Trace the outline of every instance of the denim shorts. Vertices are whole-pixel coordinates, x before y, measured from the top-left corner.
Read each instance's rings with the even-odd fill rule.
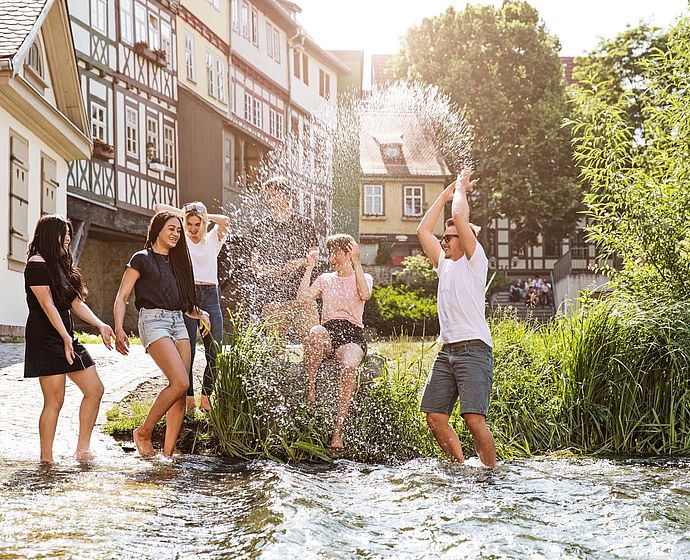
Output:
[[[493,375],[493,357],[491,347],[479,340],[466,341],[443,345],[435,361],[425,386],[420,408],[422,412],[446,414],[450,416],[459,397],[461,414],[472,413],[487,415]]]
[[[139,312],[138,327],[140,338],[145,349],[147,349],[153,343],[163,338],[170,338],[174,341],[190,338],[183,317],[183,312],[178,310],[173,311],[164,309],[149,309],[141,308]]]

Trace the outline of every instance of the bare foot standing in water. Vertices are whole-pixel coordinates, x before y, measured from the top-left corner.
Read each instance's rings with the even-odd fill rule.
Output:
[[[95,456],[90,449],[90,442],[104,388],[97,374],[93,360],[84,347],[74,338],[71,313],[99,329],[104,343],[108,349],[112,348],[113,330],[98,318],[84,302],[87,292],[78,269],[73,265],[71,251],[72,226],[69,221],[59,215],[46,215],[39,220],[28,253],[29,258],[24,272],[26,295],[29,312],[26,327],[25,366],[24,378],[39,377],[44,402],[39,422],[40,456],[42,463],[53,463],[53,445],[59,414],[63,404],[67,377],[79,387],[83,394],[79,415],[79,434],[75,458],[79,461],[92,461]]]
[[[203,335],[207,334],[208,314],[197,307],[191,261],[182,230],[182,220],[173,213],[161,212],[153,217],[149,225],[145,249],[134,254],[128,264],[120,285],[114,306],[116,344],[117,350],[124,354],[128,354],[128,339],[123,327],[126,306],[133,289],[135,294],[135,305],[139,312],[139,335],[144,346],[168,380],[168,385],[157,396],[143,424],[133,431],[134,442],[141,457],[148,458],[156,455],[151,440],[156,423],[166,414],[166,429],[163,452],[166,457],[172,457],[185,413],[185,397],[189,385],[188,372],[191,360],[191,350],[188,333],[183,318],[183,312],[200,321]]]

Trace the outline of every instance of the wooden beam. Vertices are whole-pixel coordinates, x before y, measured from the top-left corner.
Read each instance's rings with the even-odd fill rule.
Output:
[[[86,241],[91,223],[90,221],[79,221],[74,230],[74,237],[71,244],[72,248],[72,253],[74,266],[78,266],[79,261],[85,247]]]

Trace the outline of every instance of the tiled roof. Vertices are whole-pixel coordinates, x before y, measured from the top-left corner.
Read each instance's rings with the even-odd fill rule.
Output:
[[[374,54],[371,58],[372,87],[383,87],[393,82],[394,80],[394,73],[391,65],[393,57],[393,55],[386,55],[388,54],[378,55]]]
[[[360,164],[363,175],[418,176],[435,176],[442,177],[451,175],[434,140],[433,134],[426,128],[414,113],[367,113],[362,116],[360,134]],[[384,146],[395,144],[402,146],[402,158],[384,159]]]
[[[17,52],[26,38],[31,32],[38,18],[46,4],[47,0],[0,0],[0,58],[12,58]]]

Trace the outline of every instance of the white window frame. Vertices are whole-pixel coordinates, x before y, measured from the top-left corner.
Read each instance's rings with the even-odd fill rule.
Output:
[[[259,19],[258,10],[252,6],[251,10],[250,25],[250,39],[253,44],[257,47],[259,46]]]
[[[266,21],[266,39],[267,53],[269,58],[273,59],[273,39],[272,26],[269,21]]]
[[[164,163],[169,169],[173,170],[175,165],[175,133],[174,128],[168,125],[164,125]]]
[[[231,9],[232,25],[232,29],[237,32],[239,31],[239,26],[240,20],[239,22],[240,11],[239,0],[231,0]]]
[[[282,112],[278,111],[277,114],[277,129],[278,135],[277,137],[282,140],[284,137],[284,116]]]
[[[194,36],[191,31],[185,31],[185,54],[186,76],[188,81],[196,82],[195,62],[194,51],[195,50],[194,43]]]
[[[241,27],[242,35],[245,39],[249,39],[249,5],[245,2],[243,2],[241,8]]]
[[[135,1],[135,42],[143,42],[148,44],[148,24],[146,15],[147,13],[146,8],[141,4]]]
[[[130,107],[126,107],[126,151],[128,155],[134,156],[138,156],[138,114],[136,110]]]
[[[148,24],[149,44],[149,48],[153,50],[158,50],[160,47],[160,19],[158,15],[149,12],[148,17]]]
[[[277,112],[274,108],[269,108],[269,134],[274,137],[277,137]]]
[[[26,58],[26,64],[31,70],[35,74],[42,80],[45,80],[44,67],[41,45],[37,38],[29,48]]]
[[[249,93],[245,91],[244,104],[244,116],[245,120],[249,122],[253,122],[253,114],[254,100],[253,96]]]
[[[129,44],[133,42],[134,35],[132,5],[132,0],[121,0],[120,5],[121,10],[120,27],[120,32],[122,41]]]
[[[273,58],[279,65],[281,62],[281,48],[280,33],[277,27],[273,27],[273,50],[274,54]]]
[[[383,184],[365,184],[363,187],[363,216],[384,216]]]
[[[253,123],[258,129],[263,129],[263,103],[260,98],[254,98],[253,119]]]
[[[147,146],[152,143],[155,156],[160,159],[161,155],[159,151],[159,124],[157,118],[150,116],[146,117],[146,140]]]
[[[216,70],[217,88],[218,100],[224,103],[227,101],[226,90],[225,64],[224,60],[216,57]]]
[[[91,101],[90,106],[91,128],[92,138],[96,138],[107,143],[106,132],[106,107],[96,101]]]
[[[107,4],[106,0],[91,0],[91,27],[105,35],[107,35]]]
[[[161,46],[160,48],[166,52],[166,62],[168,66],[172,67],[173,56],[172,41],[172,29],[170,24],[166,21],[160,21],[160,36]]]
[[[407,185],[403,187],[403,217],[422,217],[424,210],[424,187],[420,185]],[[415,208],[418,202],[418,212],[415,212]]]
[[[206,64],[207,86],[207,92],[209,96],[215,98],[217,97],[216,82],[216,72],[215,57],[211,52],[207,51],[206,54]]]
[[[293,51],[293,74],[296,79],[301,79],[302,54],[300,49],[294,48]]]

